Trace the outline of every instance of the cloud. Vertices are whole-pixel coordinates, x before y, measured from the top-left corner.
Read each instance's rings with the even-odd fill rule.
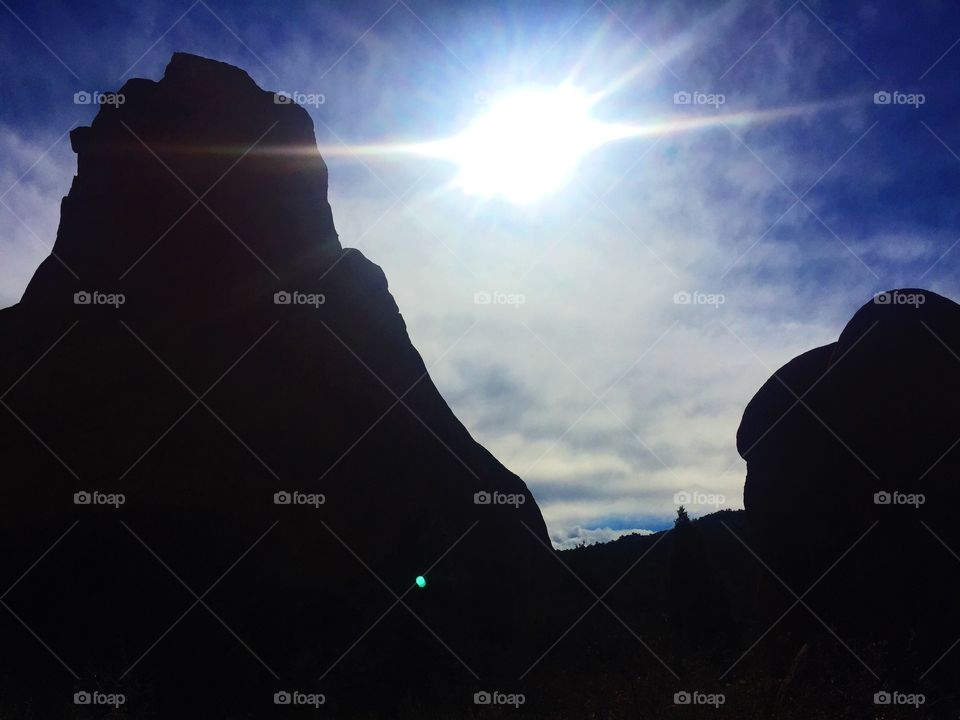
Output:
[[[48,256],[55,240],[59,219],[60,200],[68,191],[76,165],[67,137],[62,135],[64,129],[46,129],[33,134],[5,125],[0,126],[0,217],[4,217],[0,239],[0,255],[3,271],[0,275],[0,307],[6,307],[18,301],[39,263]]]
[[[633,534],[646,535],[651,534],[650,530],[637,528],[623,529],[612,529],[608,527],[587,529],[576,526],[565,530],[563,533],[551,533],[551,540],[556,550],[567,550],[583,545],[590,545],[609,542],[624,536]]]
[[[513,14],[503,36],[496,36],[496,8],[477,5],[452,13],[416,8],[436,37],[400,4],[332,67],[380,14],[315,5],[295,12],[241,4],[221,16],[280,78],[276,78],[199,5],[145,57],[132,75],[158,77],[173,48],[194,51],[241,65],[264,87],[326,94],[324,106],[309,108],[330,169],[331,204],[342,241],[383,266],[411,334],[442,394],[475,437],[530,484],[555,538],[562,541],[612,526],[660,528],[672,521],[676,491],[693,488],[725,495],[731,508],[740,506],[745,467],[735,450],[735,432],[745,405],[775,369],[809,348],[833,341],[856,309],[880,290],[914,284],[958,296],[957,262],[956,160],[919,124],[917,111],[872,106],[873,78],[849,48],[873,65],[860,37],[885,18],[838,24],[843,8],[814,7],[847,47],[800,3],[773,27],[783,9],[733,2],[707,18],[693,2],[653,11],[612,1],[609,6],[658,50],[664,67],[599,5],[555,44],[580,11],[550,19]],[[446,188],[456,168],[408,157],[352,156],[341,144],[427,139],[458,130],[480,111],[475,92],[507,93],[514,84],[556,82],[577,66],[576,81],[595,91],[623,83],[595,108],[605,120],[665,122],[715,110],[674,106],[673,94],[681,89],[723,92],[726,113],[837,101],[836,107],[773,123],[729,125],[609,145],[584,158],[573,183],[535,207],[515,208],[499,202],[480,204]],[[72,120],[62,106],[38,116],[34,84],[29,89],[22,104],[4,103],[0,132],[0,180],[12,184]],[[51,244],[75,162],[65,140],[5,198],[41,239]],[[46,249],[1,206],[7,218],[1,239],[0,304],[16,301]],[[117,66],[132,63],[177,16],[153,3],[132,12],[140,22],[110,29],[123,48]],[[931,100],[921,115],[954,149],[960,146]],[[479,291],[523,294],[523,305],[475,304]],[[723,295],[719,305],[674,304],[680,291]],[[110,88],[102,59],[85,50],[69,64],[95,68]],[[66,101],[75,90],[69,77],[44,91]],[[493,54],[476,36],[503,42]],[[941,91],[948,95],[951,73],[943,66]],[[63,38],[49,28],[49,43],[61,48]]]

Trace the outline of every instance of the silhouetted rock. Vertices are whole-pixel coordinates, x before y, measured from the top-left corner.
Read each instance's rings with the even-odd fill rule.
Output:
[[[91,126],[71,132],[79,171],[65,200],[53,255],[41,264],[19,304],[0,312],[0,386],[7,409],[0,409],[2,568],[10,584],[41,558],[3,600],[31,630],[2,610],[6,717],[30,706],[64,717],[77,690],[123,691],[128,710],[212,717],[261,716],[279,689],[325,692],[331,709],[375,700],[427,688],[452,692],[528,662],[524,637],[535,633],[540,583],[553,566],[544,520],[526,485],[473,440],[442,399],[410,339],[382,271],[357,251],[341,248],[327,201],[327,169],[317,150],[311,120],[302,107],[278,102],[238,68],[194,56],[176,53],[160,82],[132,79],[121,88],[125,103],[102,108]],[[75,504],[75,492],[123,493],[122,507]],[[323,505],[275,504],[275,492],[324,494]],[[476,504],[481,491],[520,497],[522,504]]]
[[[759,551],[780,579],[768,573],[765,607],[772,621],[795,600],[780,583],[782,579],[814,611],[799,606],[784,624],[804,637],[824,629],[816,614],[863,656],[864,663],[916,687],[924,670],[931,669],[927,681],[956,672],[960,652],[941,657],[960,634],[960,561],[952,554],[960,551],[960,526],[957,521],[960,461],[960,305],[927,290],[903,289],[880,294],[856,313],[835,343],[802,354],[777,371],[748,404],[737,437],[738,449],[749,465],[743,500]],[[852,656],[853,668],[865,673]]]
[[[129,80],[122,105],[105,105],[90,127],[72,131],[79,172],[64,203],[54,253],[41,264],[19,304],[0,312],[0,572],[0,717],[97,717],[104,708],[73,704],[75,692],[123,693],[128,717],[260,718],[298,709],[274,707],[275,692],[324,693],[329,717],[477,717],[474,691],[527,692],[523,715],[540,718],[677,717],[677,692],[723,692],[722,707],[681,708],[699,717],[858,718],[875,715],[873,693],[883,689],[928,692],[930,717],[956,716],[955,677],[959,670],[960,524],[956,522],[960,447],[960,306],[931,292],[900,289],[862,307],[833,344],[804,353],[777,371],[747,406],[736,442],[748,465],[744,513],[724,510],[668,531],[552,554],[541,513],[523,482],[473,440],[442,399],[413,345],[380,267],[340,244],[327,200],[327,175],[307,112],[257,87],[244,71],[210,60],[176,53],[161,81]]]

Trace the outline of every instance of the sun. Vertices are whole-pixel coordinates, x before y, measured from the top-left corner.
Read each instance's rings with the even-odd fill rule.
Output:
[[[515,205],[530,205],[567,185],[575,175],[582,158],[591,151],[609,143],[631,139],[658,137],[719,127],[731,127],[776,121],[817,112],[853,102],[845,99],[762,110],[749,110],[725,113],[685,113],[656,117],[652,109],[639,113],[646,117],[644,122],[604,122],[592,116],[590,110],[611,91],[603,90],[591,94],[568,81],[558,86],[516,89],[500,99],[457,135],[419,142],[389,142],[355,145],[342,144],[320,148],[324,157],[347,156],[360,160],[364,156],[382,157],[401,154],[437,159],[456,166],[456,176],[447,186],[484,200],[501,198]]]
[[[453,183],[466,194],[485,198],[500,197],[519,205],[529,204],[567,184],[573,175],[582,156],[605,141],[604,125],[590,117],[591,98],[576,87],[565,85],[557,88],[521,90],[497,102],[482,116],[458,135],[432,144],[435,153],[455,163],[459,172]]]

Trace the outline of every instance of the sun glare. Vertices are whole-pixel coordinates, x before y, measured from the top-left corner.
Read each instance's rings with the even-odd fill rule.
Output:
[[[684,113],[657,117],[652,115],[641,123],[601,121],[591,116],[591,108],[604,97],[604,92],[589,94],[568,82],[556,87],[517,90],[496,102],[461,132],[453,136],[429,141],[350,145],[344,144],[321,148],[323,156],[386,156],[394,154],[410,154],[439,159],[457,166],[457,175],[448,186],[484,200],[500,197],[516,205],[528,205],[566,186],[573,177],[583,156],[602,145],[632,138],[663,136],[708,129],[765,123],[817,112],[855,101],[850,98],[768,109],[721,113]]]
[[[528,204],[561,187],[570,180],[582,155],[604,141],[604,125],[590,118],[591,98],[572,86],[562,86],[555,89],[522,91],[505,98],[495,104],[482,116],[457,136],[433,144],[436,153],[456,163],[459,169],[455,184],[467,194],[487,198],[499,196],[517,204]]]

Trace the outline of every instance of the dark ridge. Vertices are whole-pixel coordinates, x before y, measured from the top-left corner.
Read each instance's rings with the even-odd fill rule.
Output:
[[[536,614],[553,562],[543,518],[526,485],[475,442],[441,397],[411,342],[382,270],[355,250],[341,248],[327,200],[328,175],[306,111],[258,88],[242,69],[177,52],[160,81],[129,80],[122,105],[104,105],[91,126],[72,131],[79,171],[64,202],[54,252],[38,269],[20,303],[0,313],[0,380],[10,412],[0,413],[0,462],[4,468],[1,539],[4,576],[14,580],[68,528],[72,530],[5,599],[81,679],[76,682],[21,625],[4,625],[3,677],[11,684],[2,716],[30,703],[48,716],[73,714],[72,693],[97,682],[124,688],[132,706],[174,717],[273,711],[273,693],[287,686],[328,690],[331,708],[374,702],[364,683],[376,676],[384,699],[431,676],[436,688],[474,680],[464,667],[487,676],[513,672],[532,648],[517,624]],[[75,492],[123,493],[120,509],[75,504]],[[319,508],[274,504],[274,493],[292,491],[325,496]],[[480,491],[518,497],[523,505],[476,504]],[[363,642],[351,647],[397,598],[404,598]],[[168,627],[210,586],[212,592],[165,636]],[[427,574],[427,589],[412,587],[419,574]]]

